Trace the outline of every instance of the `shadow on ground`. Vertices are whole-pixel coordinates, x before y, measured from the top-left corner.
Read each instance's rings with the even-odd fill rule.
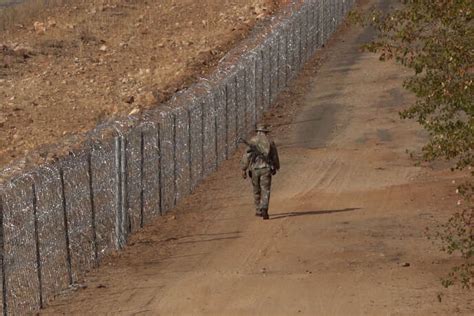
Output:
[[[359,208],[344,208],[346,209],[328,210],[307,211],[299,211],[284,213],[274,214],[270,215],[270,219],[273,220],[291,217],[302,216],[306,216],[319,215],[336,213],[354,211],[361,209]]]

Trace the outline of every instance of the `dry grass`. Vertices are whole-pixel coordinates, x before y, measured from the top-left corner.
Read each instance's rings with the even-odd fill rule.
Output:
[[[75,0],[0,0],[0,30],[7,30],[12,27],[31,24],[35,20],[47,14],[48,9],[70,3],[74,3],[79,5],[85,2],[85,0],[73,1]]]
[[[165,101],[177,90],[181,90],[212,71],[222,56],[247,34],[260,17],[269,16],[275,7],[274,0],[69,0],[47,3],[31,0],[14,9],[21,15],[14,23],[21,18],[23,27],[14,26],[0,32],[0,43],[5,44],[0,53],[0,166],[25,156],[44,145],[55,144],[72,135],[82,135],[103,121],[143,111]]]

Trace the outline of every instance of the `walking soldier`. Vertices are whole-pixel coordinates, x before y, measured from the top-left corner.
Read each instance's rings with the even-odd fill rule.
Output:
[[[268,212],[270,196],[271,183],[272,177],[280,168],[279,159],[277,149],[275,144],[268,136],[269,131],[267,126],[262,124],[258,124],[256,130],[257,134],[248,142],[242,139],[241,141],[245,143],[248,147],[244,153],[241,162],[242,176],[245,180],[248,174],[252,181],[255,205],[256,209],[256,216],[262,216],[264,220],[269,218]]]

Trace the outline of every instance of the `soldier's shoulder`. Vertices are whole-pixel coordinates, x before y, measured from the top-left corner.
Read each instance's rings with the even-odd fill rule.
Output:
[[[256,135],[252,137],[251,138],[249,141],[251,143],[255,144],[259,141],[259,137]]]

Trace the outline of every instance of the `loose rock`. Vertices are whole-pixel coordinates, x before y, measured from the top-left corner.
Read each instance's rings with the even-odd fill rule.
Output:
[[[128,96],[126,97],[125,97],[124,101],[129,104],[132,104],[135,100],[134,96]]]
[[[34,26],[34,31],[35,29],[36,34],[40,35],[45,33],[46,31],[46,27],[44,23],[36,21],[33,26]]]

